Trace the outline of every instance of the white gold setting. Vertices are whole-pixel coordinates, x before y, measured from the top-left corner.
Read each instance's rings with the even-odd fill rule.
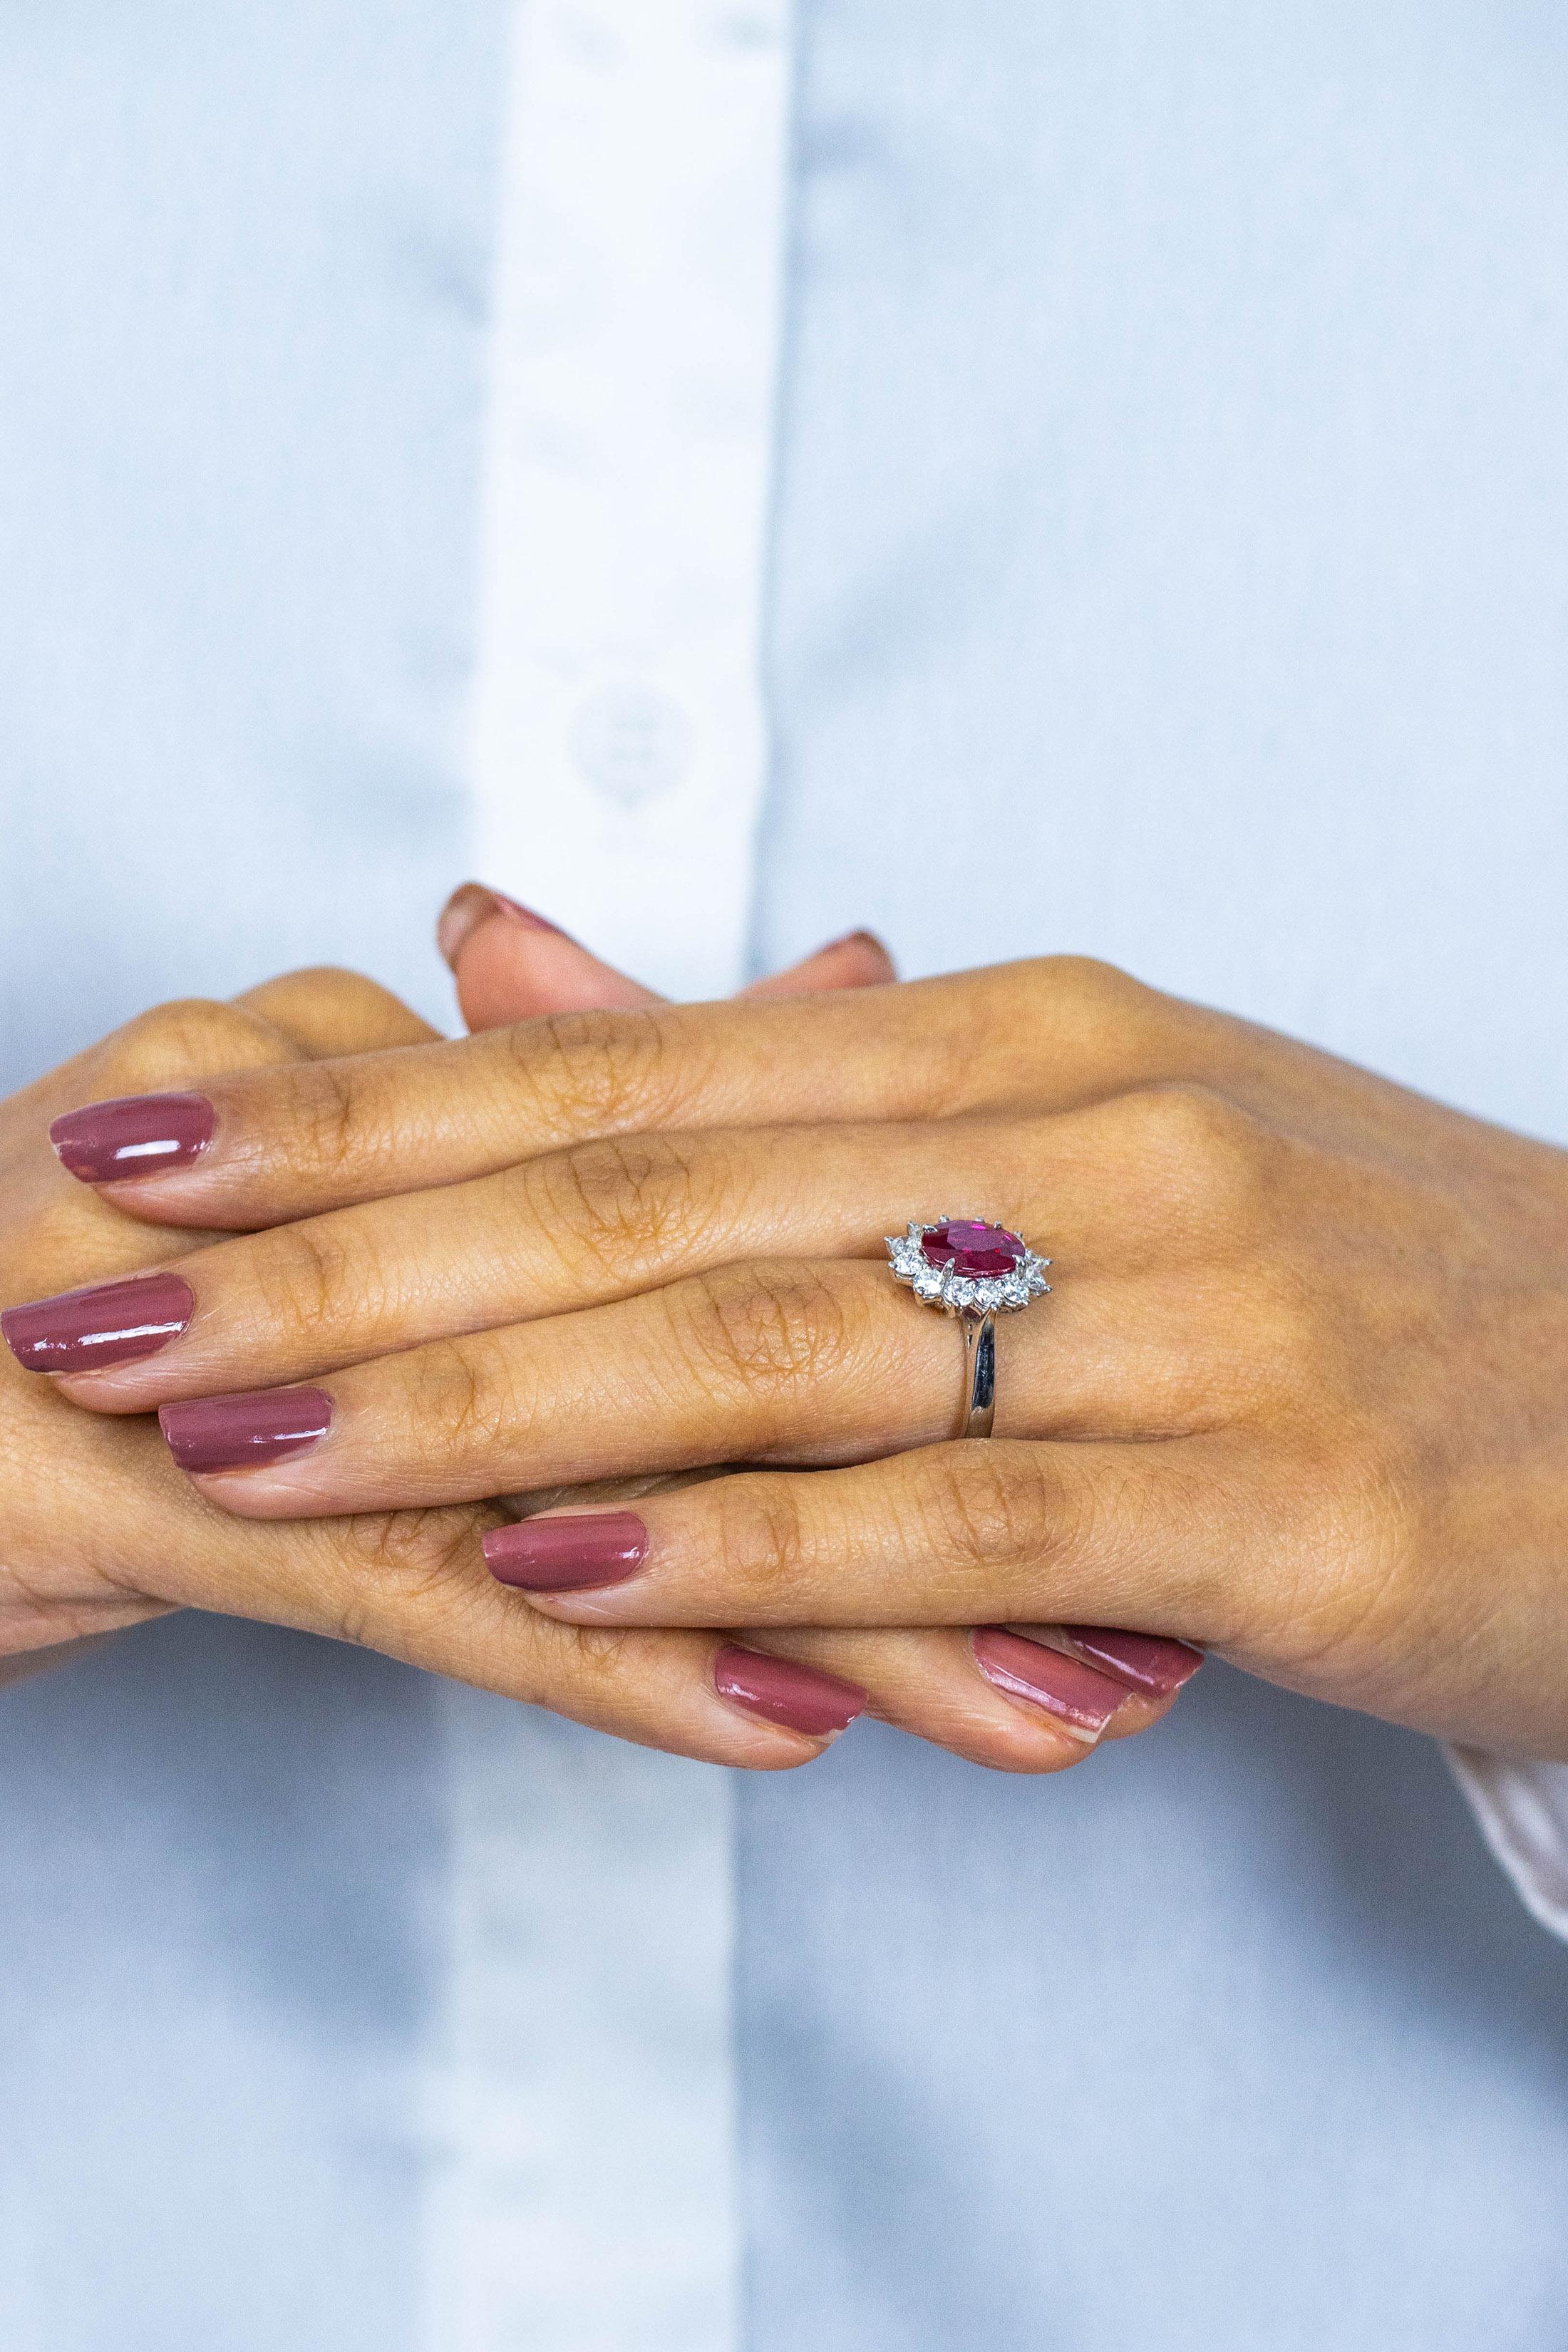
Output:
[[[981,1315],[1019,1311],[1052,1289],[1044,1274],[1051,1261],[1026,1248],[1014,1271],[1004,1276],[973,1277],[955,1275],[951,1266],[933,1267],[923,1255],[921,1245],[925,1234],[952,1221],[945,1217],[924,1223],[910,1221],[904,1235],[885,1237],[893,1275],[912,1288],[917,1298],[951,1314]]]

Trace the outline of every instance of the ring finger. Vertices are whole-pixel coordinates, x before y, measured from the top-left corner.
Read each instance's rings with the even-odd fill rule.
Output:
[[[167,1404],[161,1416],[174,1458],[227,1508],[256,1518],[300,1517],[481,1499],[601,1479],[742,1462],[838,1465],[931,1444],[955,1434],[965,1370],[963,1335],[953,1320],[918,1305],[881,1268],[858,1261],[780,1261],[724,1268],[612,1305],[416,1349],[308,1384]],[[1174,1303],[1134,1282],[1089,1281],[998,1324],[997,1435],[1156,1437],[1211,1424],[1222,1409],[1223,1368],[1198,1361],[1189,1292]]]
[[[3,1327],[13,1349],[29,1368],[62,1376],[75,1401],[102,1412],[140,1412],[174,1399],[301,1381],[440,1338],[495,1328],[615,1300],[752,1257],[881,1257],[882,1234],[948,1207],[1000,1219],[1058,1261],[1070,1278],[1154,1273],[1169,1283],[1193,1275],[1208,1240],[1200,1220],[1173,1212],[1182,1190],[1166,1158],[1150,1151],[1137,1101],[1115,1101],[1089,1111],[1028,1119],[650,1135],[582,1145],[437,1192],[404,1194],[210,1245],[130,1284],[9,1307]]]

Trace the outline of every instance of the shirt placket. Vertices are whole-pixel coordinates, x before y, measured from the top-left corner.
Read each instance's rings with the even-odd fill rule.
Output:
[[[785,194],[790,26],[784,0],[605,0],[591,7],[524,0],[516,20],[495,312],[472,763],[476,871],[672,995],[719,994],[742,978],[767,746],[760,665]],[[740,2340],[732,2017],[733,1803],[728,1775],[594,1735],[454,1685],[443,1693],[452,1802],[445,2027],[431,2071],[428,2352],[735,2352]]]
[[[738,984],[744,959],[766,744],[759,657],[780,300],[789,74],[784,0],[604,0],[591,8],[540,0],[520,15],[494,347],[474,759],[479,871],[654,984],[679,996],[720,993]]]

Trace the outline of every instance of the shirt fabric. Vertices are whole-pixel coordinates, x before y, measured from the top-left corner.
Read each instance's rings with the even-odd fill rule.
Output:
[[[1564,365],[1567,53],[1549,9],[1291,1],[1254,22],[1226,7],[802,0],[792,29],[773,7],[313,4],[79,5],[0,26],[4,420],[5,1050],[18,1082],[149,1002],[334,954],[451,1017],[427,932],[444,889],[473,866],[671,988],[718,987],[869,919],[913,971],[1068,947],[1304,1035],[1485,1114],[1563,1139]],[[18,2351],[647,2352],[947,2352],[981,2344],[1532,2348],[1564,2330],[1564,1955],[1510,1899],[1432,1744],[1208,1666],[1166,1726],[1057,1782],[1007,1780],[864,1724],[805,1774],[734,1781],[300,1635],[186,1615],[1,1694],[0,2339]],[[1476,1783],[1491,1837],[1559,1923],[1561,1777],[1481,1763]],[[955,807],[1010,852],[972,873],[941,845]],[[525,152],[567,105],[578,110],[542,189]],[[581,169],[634,146],[645,204]]]

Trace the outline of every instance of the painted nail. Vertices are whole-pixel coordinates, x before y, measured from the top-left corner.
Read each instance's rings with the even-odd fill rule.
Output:
[[[202,1475],[268,1466],[302,1454],[326,1434],[333,1418],[331,1396],[317,1387],[302,1386],[272,1391],[197,1400],[165,1405],[158,1413],[163,1433],[178,1466],[188,1474]]]
[[[636,1575],[647,1560],[647,1542],[646,1524],[635,1514],[620,1511],[541,1517],[493,1529],[480,1538],[484,1556],[492,1574],[503,1583],[537,1592],[563,1592],[618,1584]]]
[[[437,950],[450,968],[468,938],[480,924],[498,913],[505,913],[531,929],[564,936],[557,926],[505,894],[476,882],[460,886],[448,899],[437,923]]]
[[[1068,1735],[1089,1746],[1096,1742],[1128,1696],[1125,1686],[1073,1658],[999,1628],[984,1628],[973,1633],[973,1646],[977,1666],[988,1681],[1009,1696],[1020,1698],[1048,1712]]]
[[[205,1097],[194,1093],[168,1093],[112,1099],[90,1105],[56,1118],[49,1129],[50,1139],[62,1163],[72,1175],[88,1183],[104,1183],[164,1173],[195,1162],[211,1140],[216,1118],[212,1106]]]
[[[889,951],[880,939],[868,929],[861,928],[850,931],[829,942],[818,952],[826,954],[856,945],[867,947],[890,964],[892,961]]]
[[[1152,1697],[1167,1697],[1179,1690],[1195,1675],[1204,1663],[1204,1652],[1180,1641],[1109,1628],[1069,1626],[1061,1629],[1075,1650],[1130,1689]]]
[[[720,1650],[714,1661],[713,1682],[719,1695],[778,1725],[817,1738],[838,1733],[865,1710],[868,1695],[858,1685],[791,1661],[730,1644]]]
[[[0,1332],[17,1360],[30,1371],[73,1374],[149,1358],[186,1329],[195,1308],[194,1293],[179,1276],[162,1271],[121,1281],[85,1287],[0,1312]]]

